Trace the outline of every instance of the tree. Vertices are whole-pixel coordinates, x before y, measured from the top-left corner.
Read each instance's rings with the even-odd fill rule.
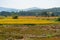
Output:
[[[12,12],[12,18],[14,19],[18,19],[18,13],[14,12]]]
[[[18,16],[14,16],[13,19],[18,19]]]
[[[46,12],[42,12],[41,16],[49,16],[47,12],[45,11]]]
[[[60,21],[60,18],[58,18],[57,21]]]
[[[51,15],[51,16],[55,16],[53,12]]]
[[[52,12],[47,12],[47,13],[49,17],[54,16],[54,13]]]

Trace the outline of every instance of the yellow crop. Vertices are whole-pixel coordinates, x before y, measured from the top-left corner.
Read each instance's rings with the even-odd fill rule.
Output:
[[[51,20],[48,20],[47,21],[48,17],[36,17],[32,16],[34,17],[28,16],[21,16],[17,19],[12,19],[12,17],[9,18],[8,16],[8,18],[0,19],[0,24],[46,24],[53,23],[57,23]],[[51,19],[51,16],[50,18]],[[55,17],[54,16],[54,18],[55,18]],[[52,17],[52,19],[53,19],[53,18]]]

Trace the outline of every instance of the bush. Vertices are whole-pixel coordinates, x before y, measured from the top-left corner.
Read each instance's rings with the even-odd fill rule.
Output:
[[[18,16],[14,16],[13,19],[18,19]]]
[[[57,21],[60,21],[60,18],[58,18]]]

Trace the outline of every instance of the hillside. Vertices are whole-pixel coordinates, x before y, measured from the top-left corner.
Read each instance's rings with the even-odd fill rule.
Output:
[[[35,15],[40,16],[41,16],[43,12],[53,12],[55,16],[58,15],[56,16],[60,16],[60,7],[53,8],[47,9],[42,9],[35,7],[30,8],[26,9],[21,10],[23,9],[18,9],[6,8],[0,7],[0,13],[1,11],[0,15],[4,16],[5,15],[6,15],[8,16],[13,14],[10,12],[18,12],[16,13],[20,16],[37,16]],[[6,12],[1,12],[4,11]],[[45,15],[44,13],[43,15]]]

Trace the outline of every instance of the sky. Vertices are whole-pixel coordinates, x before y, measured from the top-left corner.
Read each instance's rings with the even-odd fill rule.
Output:
[[[60,0],[0,0],[0,7],[12,8],[19,9],[25,9],[33,7],[36,7],[44,9],[56,7],[60,7]]]

